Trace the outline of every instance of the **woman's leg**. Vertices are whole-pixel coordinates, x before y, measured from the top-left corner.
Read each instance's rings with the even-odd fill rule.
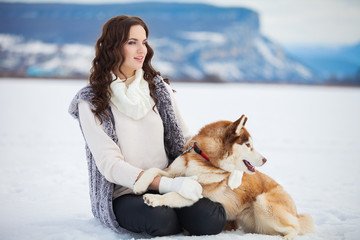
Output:
[[[181,208],[176,210],[180,224],[180,225],[192,235],[208,235],[217,234],[221,232],[224,228],[226,224],[226,213],[224,207],[219,203],[213,202],[206,198],[202,198],[192,206],[188,207]]]
[[[142,195],[127,194],[116,198],[113,202],[113,207],[116,218],[120,226],[130,231],[138,233],[144,232],[152,236],[159,236],[172,235],[181,232],[181,227],[178,221],[178,218],[175,210],[167,207],[153,207],[147,206],[144,202]]]

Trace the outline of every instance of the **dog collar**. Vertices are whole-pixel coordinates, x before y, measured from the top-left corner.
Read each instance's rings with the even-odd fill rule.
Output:
[[[202,150],[198,147],[196,142],[195,141],[193,145],[192,145],[181,154],[185,154],[187,153],[192,149],[194,149],[195,152],[200,155],[205,159],[210,162],[209,158],[204,154]]]

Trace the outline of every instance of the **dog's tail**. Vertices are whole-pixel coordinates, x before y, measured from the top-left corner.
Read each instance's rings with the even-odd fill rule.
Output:
[[[297,216],[299,221],[300,229],[299,233],[300,235],[313,232],[314,228],[314,224],[313,219],[310,215],[306,214],[300,214]]]

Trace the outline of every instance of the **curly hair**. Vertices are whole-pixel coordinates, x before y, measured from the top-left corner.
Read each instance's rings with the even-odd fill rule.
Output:
[[[123,46],[128,40],[130,28],[135,25],[139,25],[143,27],[146,33],[146,37],[148,38],[149,32],[148,28],[144,21],[141,18],[132,16],[121,15],[112,18],[105,23],[103,27],[101,36],[97,41],[95,47],[95,56],[93,60],[89,79],[90,85],[94,93],[92,103],[94,106],[93,112],[102,124],[102,120],[107,114],[106,109],[108,108],[111,96],[110,85],[114,79],[112,77],[112,71],[116,68],[120,69],[125,59],[123,52]],[[151,60],[154,54],[153,50],[148,43],[146,43],[147,53],[143,64],[144,78],[149,84],[150,94],[155,103],[153,110],[158,103],[158,100],[153,93],[155,88],[155,85],[152,79],[157,75],[161,75],[151,66]],[[169,83],[168,79],[163,79],[168,83]]]

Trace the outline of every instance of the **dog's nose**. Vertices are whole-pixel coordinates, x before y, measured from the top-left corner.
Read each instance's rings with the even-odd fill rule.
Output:
[[[265,158],[262,159],[263,164],[265,164],[267,161],[267,159]]]

